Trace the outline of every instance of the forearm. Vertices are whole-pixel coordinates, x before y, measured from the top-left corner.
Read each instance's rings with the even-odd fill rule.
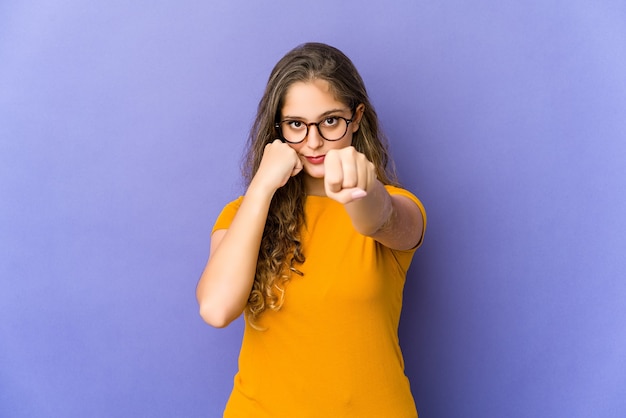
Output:
[[[345,205],[347,211],[356,230],[363,235],[369,236],[387,247],[398,250],[407,250],[416,246],[419,242],[424,226],[424,221],[419,207],[407,197],[399,195],[390,195],[382,183],[376,180],[365,197],[353,201]]]
[[[210,257],[198,283],[196,294],[200,308],[200,314],[207,323],[217,327],[226,326],[242,313],[247,303],[254,279],[259,249],[273,191],[265,191],[255,185],[251,184],[228,230],[220,233],[219,242],[212,240]]]
[[[385,224],[389,223],[393,209],[391,197],[381,182],[376,180],[367,192],[366,196],[362,198],[354,200],[349,203],[345,204],[345,208],[349,215],[355,229],[360,233],[364,235],[371,236],[380,230]]]

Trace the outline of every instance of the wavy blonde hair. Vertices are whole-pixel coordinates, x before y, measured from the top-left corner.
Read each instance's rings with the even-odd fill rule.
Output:
[[[256,117],[250,132],[243,161],[243,175],[247,187],[259,168],[265,146],[280,136],[274,125],[280,121],[284,98],[289,87],[296,82],[307,82],[317,79],[328,81],[336,99],[354,110],[360,104],[364,104],[364,112],[357,131],[353,135],[352,145],[375,165],[378,179],[385,184],[397,184],[394,165],[390,158],[387,139],[380,129],[377,115],[369,100],[363,80],[351,60],[339,50],[329,45],[318,43],[306,43],[291,50],[277,63],[271,73],[264,93],[258,106]],[[286,185],[277,190],[272,199],[259,251],[255,278],[246,309],[246,316],[253,326],[266,309],[280,310],[285,296],[285,286],[293,272],[301,275],[296,266],[305,262],[300,239],[300,231],[304,224],[304,204],[306,196],[302,172],[289,180]]]

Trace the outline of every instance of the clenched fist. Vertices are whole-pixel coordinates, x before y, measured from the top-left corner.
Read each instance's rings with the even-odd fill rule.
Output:
[[[365,155],[359,152],[354,147],[350,146],[345,148],[328,151],[325,158],[324,165],[324,169],[325,173],[324,180],[325,191],[327,196],[343,204],[350,203],[350,202],[364,197],[377,179],[376,172],[374,164],[367,159]]]
[[[300,172],[303,168],[302,163],[295,150],[285,143],[276,138],[272,143],[268,143],[265,147],[263,156],[258,170],[255,176],[255,180],[257,180],[270,189],[276,190],[286,184],[290,177],[294,176]]]

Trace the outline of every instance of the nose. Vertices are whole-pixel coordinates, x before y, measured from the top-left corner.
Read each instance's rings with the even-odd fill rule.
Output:
[[[320,135],[318,126],[315,124],[311,124],[308,128],[307,136],[305,140],[309,148],[314,149],[321,147],[324,143],[324,139]]]

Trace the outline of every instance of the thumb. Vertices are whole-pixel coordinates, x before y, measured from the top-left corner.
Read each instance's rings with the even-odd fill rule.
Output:
[[[351,190],[351,196],[352,200],[357,200],[367,196],[367,192],[365,190],[358,188],[353,188],[355,189],[348,189]]]
[[[297,161],[294,167],[293,167],[291,175],[292,177],[297,175],[303,168],[302,162],[301,162],[299,158],[296,158]]]
[[[338,192],[331,192],[327,191],[327,196],[343,204],[350,203],[354,201],[359,200],[367,196],[367,192],[365,190],[358,188],[346,188],[348,189],[343,189]]]

